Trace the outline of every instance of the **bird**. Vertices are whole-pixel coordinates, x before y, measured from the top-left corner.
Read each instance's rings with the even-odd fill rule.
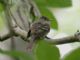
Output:
[[[32,50],[32,48],[34,44],[35,41],[41,38],[45,38],[45,36],[49,33],[50,29],[50,21],[47,17],[43,16],[42,16],[36,21],[34,21],[30,27],[29,33],[29,37],[28,35],[29,39],[28,37],[29,42],[27,46],[27,50],[30,49],[28,50]]]

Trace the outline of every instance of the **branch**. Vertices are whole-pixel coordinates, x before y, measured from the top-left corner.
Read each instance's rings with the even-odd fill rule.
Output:
[[[21,36],[19,37],[23,38],[23,40],[27,39],[28,32],[27,32],[24,30],[23,30],[17,26],[17,27],[14,28],[15,36]]]
[[[63,44],[76,42],[80,42],[80,32],[75,33],[74,35],[61,38],[53,39],[48,38],[50,39],[47,39],[45,40],[51,44],[56,44],[54,45]]]
[[[31,4],[31,8],[30,12],[34,15],[36,16],[34,17],[40,17],[41,15],[41,14],[37,6],[34,2],[35,1],[29,0],[30,6]]]
[[[9,32],[5,33],[5,34],[0,36],[0,41],[4,41],[9,38],[13,36],[19,36],[25,40],[27,39],[27,34],[29,33],[23,30],[17,26],[13,28],[14,30],[14,35],[13,35]]]
[[[53,39],[45,39],[48,43],[57,45],[60,44],[71,43],[76,42],[80,42],[80,32],[75,33],[74,35],[61,38]],[[21,36],[19,37],[23,38],[24,41],[27,37],[28,32],[27,32],[23,30],[18,27],[16,27],[14,28],[15,36]],[[0,37],[0,41],[4,41],[3,40],[8,38],[12,36],[10,34],[6,34],[6,35]],[[27,41],[27,40],[26,39],[26,41]]]
[[[5,14],[6,20],[8,27],[8,28],[12,35],[13,35],[13,31],[14,33],[13,29],[12,24],[13,26],[12,20],[10,14],[9,10],[10,12],[10,4],[8,2],[10,1],[6,1],[7,5],[5,7],[5,12],[4,10]]]
[[[6,33],[0,36],[0,41],[2,41],[6,40],[11,37],[13,36],[8,32],[9,33]]]

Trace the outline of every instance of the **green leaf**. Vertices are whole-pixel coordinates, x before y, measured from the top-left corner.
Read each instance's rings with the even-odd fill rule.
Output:
[[[3,54],[10,55],[8,56],[19,58],[23,60],[33,60],[28,54],[23,52],[17,51],[4,51],[0,49],[0,53]]]
[[[59,60],[60,56],[58,48],[55,46],[53,46],[46,42],[42,40],[41,40],[37,43],[37,47],[33,49],[35,49],[35,59],[38,60]]]
[[[48,17],[50,19],[51,23],[51,28],[56,29],[58,29],[58,24],[56,19],[50,11],[45,7],[43,7],[39,6],[40,11],[42,15]]]
[[[70,0],[48,0],[47,3],[48,6],[53,7],[67,7],[72,6],[72,1]]]
[[[6,6],[6,1],[4,0],[0,0],[0,4],[3,4],[1,5]]]
[[[46,0],[34,0],[38,6],[43,6],[41,7],[46,6]]]
[[[66,55],[63,60],[80,60],[80,48],[76,49]]]
[[[47,7],[45,6],[54,7],[68,7],[72,5],[72,1],[70,0],[33,0],[37,3],[36,4],[43,6],[44,6]]]
[[[4,9],[3,10],[3,6],[4,5],[0,4],[0,11],[1,13]]]
[[[0,14],[0,30],[3,30],[4,26],[5,26],[4,21],[2,16]]]

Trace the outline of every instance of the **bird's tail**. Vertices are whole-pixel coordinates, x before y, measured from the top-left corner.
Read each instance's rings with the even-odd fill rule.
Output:
[[[27,44],[27,48],[26,48],[28,52],[32,52],[33,47],[35,43],[35,37],[31,36],[29,39],[29,42]]]

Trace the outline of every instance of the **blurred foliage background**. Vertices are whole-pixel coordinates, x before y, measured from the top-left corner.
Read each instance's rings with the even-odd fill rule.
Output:
[[[56,30],[60,33],[62,32],[68,35],[72,35],[73,34],[79,29],[80,25],[80,16],[79,18],[80,14],[80,4],[79,7],[74,4],[76,2],[74,1],[80,2],[79,0],[34,0],[34,1],[38,7],[40,11],[41,14],[48,17],[50,19],[51,23],[51,28],[52,30]],[[80,53],[80,48],[74,50],[70,53],[66,54],[63,58],[61,58],[61,54],[59,48],[48,43],[43,40],[40,40],[36,45],[33,50],[34,54],[32,55],[28,55],[30,54],[23,52],[25,51],[16,51],[16,49],[9,51],[4,50],[0,49],[0,53],[3,54],[4,54],[14,57],[19,58],[19,60],[80,60],[80,56],[79,51]],[[0,0],[0,30],[1,32],[4,31],[5,27],[6,29],[5,21],[3,15],[4,17],[3,13],[4,15],[4,9],[5,5],[4,0]],[[76,45],[75,47],[79,46],[80,44],[76,43],[72,44],[73,48],[75,44]],[[14,1],[12,0],[13,2],[15,4],[19,2],[19,0],[15,1],[17,0],[14,0]],[[16,5],[11,6],[13,7]],[[63,52],[65,52],[64,50]]]

